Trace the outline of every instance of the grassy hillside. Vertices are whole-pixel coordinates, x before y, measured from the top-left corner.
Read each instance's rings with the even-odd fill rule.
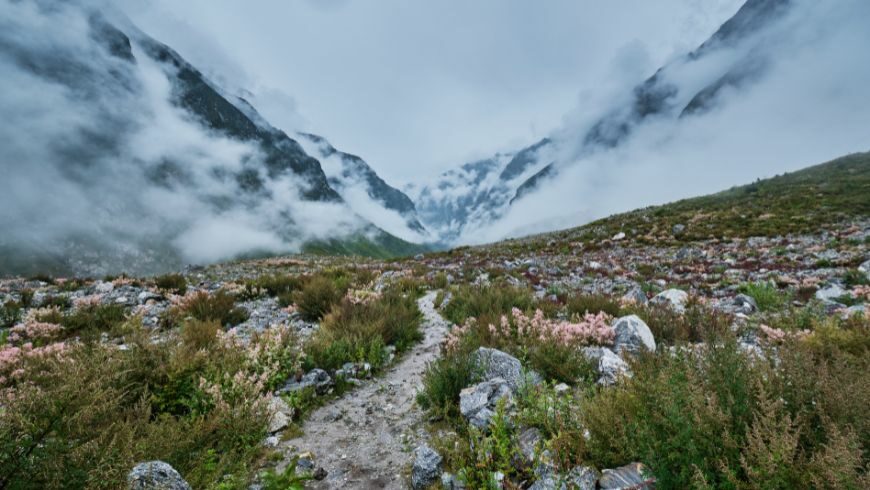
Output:
[[[625,232],[628,238],[640,241],[689,241],[702,239],[759,236],[771,236],[818,231],[826,225],[860,217],[870,217],[870,153],[856,153],[826,163],[734,188],[715,194],[683,200],[659,206],[649,207],[601,219],[578,228],[541,236],[547,238],[593,239]],[[685,226],[682,232],[674,233],[675,224]]]
[[[408,242],[385,232],[378,230],[374,236],[362,233],[343,239],[334,239],[309,242],[303,246],[303,253],[323,255],[354,255],[366,257],[383,259],[408,256],[428,251],[427,247]]]

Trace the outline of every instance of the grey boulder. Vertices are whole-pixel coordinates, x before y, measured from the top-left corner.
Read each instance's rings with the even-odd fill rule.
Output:
[[[151,461],[137,464],[128,475],[127,479],[129,490],[191,490],[191,487],[173,467],[162,461]]]
[[[423,489],[428,487],[438,479],[441,472],[442,457],[428,445],[424,444],[415,449],[415,459],[413,464],[411,478],[412,488],[417,489]]]
[[[291,380],[279,391],[286,392],[298,391],[312,386],[318,394],[323,394],[327,392],[332,385],[332,380],[327,372],[319,368],[315,368],[303,376],[300,381]]]
[[[513,402],[513,391],[510,385],[502,378],[495,378],[488,381],[485,381],[464,389],[460,393],[460,413],[474,426],[480,429],[486,429],[495,413],[499,400],[505,400],[506,405]]]
[[[480,347],[474,354],[474,362],[481,372],[482,380],[488,381],[499,378],[508,384],[512,390],[517,390],[527,383],[538,384],[542,381],[537,373],[524,371],[521,362],[516,358],[504,352],[492,348]]]
[[[684,291],[677,289],[668,289],[658,294],[650,300],[650,303],[658,305],[663,305],[668,306],[676,311],[681,313],[685,311],[685,306],[688,300],[688,294]]]
[[[629,315],[617,319],[613,326],[616,336],[614,344],[614,350],[616,354],[621,354],[625,352],[632,354],[636,354],[642,351],[655,351],[656,347],[655,339],[648,325],[640,318],[636,315]]]
[[[635,462],[615,469],[604,469],[598,482],[601,489],[606,490],[649,489],[654,488],[655,480],[652,476],[650,471],[644,464]]]

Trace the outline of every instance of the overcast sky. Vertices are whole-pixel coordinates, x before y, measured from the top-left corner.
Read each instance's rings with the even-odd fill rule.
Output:
[[[168,44],[225,86],[250,91],[256,107],[274,124],[285,129],[302,129],[326,136],[337,148],[363,156],[389,183],[400,184],[436,174],[470,160],[504,150],[517,149],[550,133],[583,98],[608,92],[608,85],[638,82],[670,58],[694,48],[740,7],[742,0],[564,0],[535,1],[511,0],[441,0],[434,2],[399,0],[262,0],[247,2],[231,0],[126,0],[123,8],[144,31]]]

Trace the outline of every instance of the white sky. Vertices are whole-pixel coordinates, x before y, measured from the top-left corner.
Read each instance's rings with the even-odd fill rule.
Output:
[[[255,105],[272,123],[286,130],[297,128],[326,136],[339,149],[362,156],[393,186],[434,175],[473,159],[521,147],[542,137],[560,125],[565,115],[577,108],[580,93],[606,92],[610,83],[626,84],[625,76],[639,81],[672,57],[694,48],[740,7],[742,0],[440,0],[436,2],[401,0],[183,0],[123,0],[123,8],[143,30],[172,47],[222,84],[252,92]]]

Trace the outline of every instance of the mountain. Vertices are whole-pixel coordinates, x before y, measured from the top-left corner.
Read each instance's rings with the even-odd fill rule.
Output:
[[[408,196],[389,186],[358,157],[338,152],[326,143],[310,155],[297,140],[267,122],[247,100],[228,93],[170,48],[142,32],[123,16],[111,11],[99,11],[80,4],[39,0],[5,3],[0,15],[0,68],[8,85],[0,105],[15,123],[0,131],[0,162],[9,178],[0,184],[0,223],[5,231],[0,240],[0,273],[40,272],[94,274],[121,271],[143,273],[172,269],[189,262],[205,262],[241,256],[319,249],[327,242],[334,251],[362,252],[381,257],[418,251],[422,249],[383,230],[361,200],[353,197],[359,211],[349,201],[352,187],[367,189],[370,200],[401,215],[409,229],[424,234]],[[335,156],[343,162],[343,172],[326,174],[318,158],[329,160]],[[299,135],[309,145],[314,136]]]
[[[379,226],[399,236],[403,236],[410,240],[419,242],[428,240],[428,233],[419,220],[415,205],[406,194],[386,183],[361,157],[337,150],[322,136],[302,132],[298,133],[300,143],[309,154],[317,155],[331,187],[362,216]],[[397,214],[396,218],[400,218],[401,224],[390,220],[389,212]]]
[[[426,226],[441,231],[445,241],[456,244],[468,230],[475,230],[491,224],[504,216],[514,204],[539,190],[558,177],[564,168],[582,163],[594,154],[616,148],[625,143],[639,126],[650,121],[674,121],[702,115],[716,105],[724,92],[750,85],[762,77],[770,64],[771,51],[765,48],[776,41],[775,36],[767,34],[790,10],[793,0],[749,0],[696,49],[670,62],[634,88],[622,104],[602,115],[581,131],[561,129],[558,136],[546,138],[517,152],[506,163],[500,155],[485,161],[487,165],[472,164],[445,173],[435,182],[423,187],[419,193],[416,203]],[[555,155],[571,155],[559,159]]]
[[[453,243],[461,237],[467,224],[486,223],[498,219],[506,206],[515,198],[516,190],[521,184],[544,170],[553,159],[551,140],[546,138],[516,153],[497,154],[492,158],[462,165],[459,169],[446,172],[433,184],[422,186],[416,194],[416,205],[423,222],[435,231],[444,243]]]

